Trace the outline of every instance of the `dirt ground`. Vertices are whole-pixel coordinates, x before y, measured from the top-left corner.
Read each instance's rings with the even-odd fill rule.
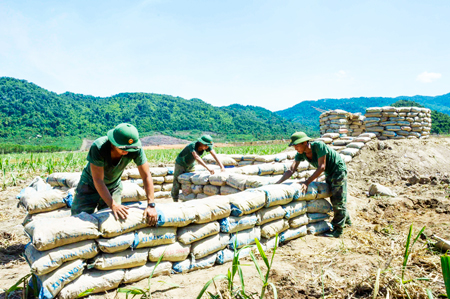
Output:
[[[277,250],[270,278],[277,288],[278,298],[372,298],[378,270],[380,272],[378,298],[419,298],[427,298],[426,289],[430,289],[434,296],[445,293],[438,252],[431,245],[431,235],[435,235],[450,240],[450,202],[449,198],[450,168],[450,138],[431,138],[427,140],[407,140],[371,141],[348,166],[348,206],[353,223],[339,240],[311,235],[289,242]],[[29,268],[21,255],[28,240],[23,233],[21,223],[26,214],[17,207],[15,196],[24,186],[5,189],[0,195],[0,289],[7,289],[21,277],[29,272]],[[227,274],[230,264],[180,275],[163,276],[154,279],[152,284],[153,298],[195,298],[206,282],[217,274]],[[243,258],[245,283],[247,293],[260,291],[262,283],[250,259]],[[413,223],[413,238],[424,225],[425,232],[415,244],[404,273],[405,284],[401,283],[403,257],[408,230]],[[367,193],[372,183],[380,183],[397,193],[397,197],[368,197]],[[92,295],[91,298],[126,298],[112,290],[106,294]],[[178,289],[157,281],[161,280],[179,285]],[[132,285],[144,288],[148,285],[145,280]],[[224,283],[217,283],[217,289],[225,289]],[[266,298],[273,298],[273,292],[268,292]],[[210,286],[209,291],[216,293],[214,286]]]

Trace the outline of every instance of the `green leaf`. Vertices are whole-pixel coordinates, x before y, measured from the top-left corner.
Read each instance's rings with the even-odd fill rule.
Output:
[[[260,268],[255,256],[254,256],[253,252],[250,252],[250,256],[254,263],[255,267],[257,271],[260,276],[261,279],[264,283],[264,276],[263,276]]]
[[[269,283],[269,284],[272,288],[274,295],[274,299],[275,299],[279,298],[277,296],[277,290],[274,284],[273,283]]]
[[[78,294],[77,298],[79,298],[92,294],[95,289],[96,288],[92,288],[90,289],[89,289],[79,294]]]
[[[262,258],[267,267],[268,268],[269,268],[269,264],[268,259],[262,247],[262,246],[257,238],[255,238],[256,243],[258,251],[259,251],[260,255]]]
[[[214,281],[218,279],[228,279],[227,276],[223,275],[224,274],[219,274],[207,282],[206,282],[204,286],[200,292],[197,297],[197,299],[201,299],[201,298],[207,289],[211,284]]]
[[[447,297],[450,297],[450,255],[449,257],[446,253],[445,255],[441,256],[441,264],[444,281],[447,295]]]

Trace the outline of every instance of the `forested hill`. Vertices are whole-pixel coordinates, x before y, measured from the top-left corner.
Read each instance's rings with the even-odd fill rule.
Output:
[[[450,93],[447,94],[433,97],[429,96],[414,96],[410,97],[406,96],[402,96],[394,98],[378,97],[363,97],[355,98],[333,99],[323,99],[315,101],[304,101],[290,108],[275,112],[279,115],[285,118],[309,127],[314,130],[319,130],[319,122],[318,120],[321,113],[314,108],[321,110],[327,110],[340,109],[351,112],[360,112],[364,113],[366,108],[371,107],[380,107],[390,105],[401,100],[408,101],[413,101],[433,110],[450,115]]]
[[[48,138],[65,138],[73,136],[75,140],[81,140],[77,137],[98,137],[106,134],[107,130],[122,122],[127,122],[135,125],[141,133],[160,132],[168,135],[177,136],[184,131],[193,131],[198,134],[202,131],[216,133],[223,140],[252,140],[277,139],[289,137],[294,130],[301,129],[300,124],[295,124],[268,110],[259,107],[235,105],[224,107],[216,107],[206,103],[199,99],[188,100],[178,97],[166,95],[143,93],[124,93],[105,98],[95,97],[70,93],[58,94],[44,89],[32,83],[12,78],[2,77],[0,81],[0,142],[22,143],[32,139],[39,135]]]

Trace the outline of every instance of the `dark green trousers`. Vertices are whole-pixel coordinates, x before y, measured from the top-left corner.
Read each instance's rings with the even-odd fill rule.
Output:
[[[332,222],[335,231],[342,232],[346,224],[351,224],[350,216],[347,210],[347,172],[339,172],[326,177],[326,183],[330,186],[332,195],[330,197],[334,212],[334,216]]]
[[[173,180],[173,184],[171,192],[171,195],[175,202],[177,202],[179,198],[179,191],[181,187],[181,185],[178,181],[178,176],[182,174],[182,173],[191,172],[194,170],[194,165],[193,165],[189,167],[184,167],[176,163],[175,162],[174,176]]]
[[[75,196],[72,204],[71,211],[71,215],[76,215],[82,212],[85,212],[90,214],[94,213],[96,208],[100,210],[108,207],[95,188],[84,182],[80,181],[77,187]],[[121,182],[117,187],[109,190],[110,193],[113,199],[116,203],[121,204],[121,197],[123,188]]]

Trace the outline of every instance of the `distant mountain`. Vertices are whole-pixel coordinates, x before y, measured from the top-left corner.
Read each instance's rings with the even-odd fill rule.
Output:
[[[165,95],[145,93],[123,93],[104,98],[66,92],[62,94],[56,94],[24,80],[2,77],[0,81],[0,142],[21,143],[30,143],[38,137],[58,146],[58,140],[68,140],[80,146],[82,137],[96,137],[105,135],[107,131],[122,122],[127,122],[136,126],[143,136],[147,133],[162,132],[166,135],[178,137],[183,136],[190,138],[189,134],[199,134],[206,131],[214,135],[220,140],[237,141],[279,139],[288,137],[296,130],[302,129],[301,125],[295,124],[268,110],[260,107],[236,105],[221,107],[216,107],[206,103],[199,99],[186,100],[182,98]]]
[[[288,120],[300,123],[302,125],[309,127],[315,131],[319,131],[319,117],[321,113],[320,110],[327,110],[340,109],[354,113],[359,112],[364,113],[366,108],[371,107],[376,107],[387,106],[401,100],[416,102],[430,109],[450,115],[450,93],[444,95],[432,97],[428,96],[411,96],[413,97],[402,96],[394,98],[376,97],[345,98],[343,99],[323,99],[315,101],[304,101],[288,109],[277,111],[276,113]]]

